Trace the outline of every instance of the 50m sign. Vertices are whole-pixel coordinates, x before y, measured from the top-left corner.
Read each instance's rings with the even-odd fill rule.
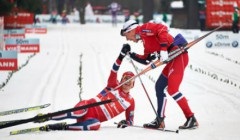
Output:
[[[9,38],[5,40],[5,50],[15,50],[21,53],[36,53],[40,52],[40,50],[39,39],[37,38],[24,39],[16,38]]]

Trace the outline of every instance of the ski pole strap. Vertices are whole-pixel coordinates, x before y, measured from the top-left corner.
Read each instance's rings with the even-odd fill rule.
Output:
[[[151,63],[151,68],[154,69],[157,67],[154,63]]]
[[[173,43],[168,47],[167,51],[170,52],[171,50],[175,45]]]

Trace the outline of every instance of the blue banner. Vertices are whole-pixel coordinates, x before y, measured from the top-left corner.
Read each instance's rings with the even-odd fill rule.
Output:
[[[16,58],[17,60],[17,51],[0,51],[0,59],[4,58],[5,59],[9,59],[10,58],[11,59]]]
[[[5,44],[7,45],[14,44],[12,45],[16,44],[18,45],[25,44],[39,44],[39,38],[29,38],[25,39],[15,38],[8,38],[5,40]]]
[[[25,30],[23,29],[7,29],[9,30],[4,30],[4,34],[25,34]]]

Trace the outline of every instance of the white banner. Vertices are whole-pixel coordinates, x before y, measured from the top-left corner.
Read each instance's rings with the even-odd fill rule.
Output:
[[[218,31],[216,32],[215,32],[211,35],[205,39],[205,44],[207,48],[218,47],[235,47],[233,48],[239,47],[239,42],[240,44],[239,38],[240,40],[240,34],[236,34],[230,31]]]

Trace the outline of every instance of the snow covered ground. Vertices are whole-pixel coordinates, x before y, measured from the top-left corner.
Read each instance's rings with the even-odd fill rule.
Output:
[[[125,39],[118,34],[122,24],[117,27],[113,27],[109,24],[64,25],[58,24],[56,25],[48,25],[48,33],[44,35],[28,34],[27,37],[39,37],[41,46],[40,53],[31,58],[28,64],[19,71],[14,74],[6,86],[0,90],[0,111],[3,111],[48,103],[52,103],[50,107],[41,110],[0,117],[0,121],[15,119],[23,119],[32,117],[41,112],[46,113],[71,108],[79,101],[79,88],[78,84],[80,60],[80,54],[82,54],[83,88],[82,98],[87,99],[94,96],[106,86],[108,75],[113,64],[119,53],[123,43],[126,43]],[[43,124],[39,124],[29,123],[4,129],[0,129],[0,139],[3,140],[49,139],[53,140],[66,139],[78,139],[91,140],[102,139],[106,140],[139,139],[184,140],[188,139],[201,140],[205,139],[218,140],[234,140],[239,139],[240,135],[239,131],[240,119],[240,76],[239,72],[240,68],[240,48],[206,48],[203,41],[202,41],[189,50],[190,61],[185,73],[184,79],[180,89],[187,98],[192,109],[201,126],[197,130],[192,130],[180,131],[179,134],[129,127],[122,129],[117,129],[114,123],[119,121],[124,118],[124,113],[108,122],[103,122],[100,131],[60,131],[25,134],[22,135],[10,136],[9,132],[13,130],[21,129],[39,126]],[[136,79],[135,87],[131,93],[136,102],[135,123],[137,125],[152,121],[155,117],[154,113],[140,82]],[[186,121],[181,111],[173,100],[168,95],[168,102],[166,110],[166,117],[165,121],[167,129],[176,129]],[[141,77],[153,103],[156,107],[156,100],[154,88],[154,81],[156,81],[163,66],[158,67],[158,68],[147,73]],[[126,70],[131,70],[135,73],[132,64],[125,58],[120,70],[119,77]],[[130,42],[133,51],[141,53],[143,49],[141,43],[136,44]],[[19,65],[25,63],[26,59],[30,54],[19,54]],[[191,30],[189,36],[195,37],[207,33],[196,30]],[[4,82],[7,76],[7,72],[0,71],[0,83]],[[139,69],[143,69],[147,66],[135,63]],[[178,29],[170,29],[170,33],[177,34]],[[49,121],[44,124],[56,123],[53,121]],[[65,120],[69,123],[73,120]]]

